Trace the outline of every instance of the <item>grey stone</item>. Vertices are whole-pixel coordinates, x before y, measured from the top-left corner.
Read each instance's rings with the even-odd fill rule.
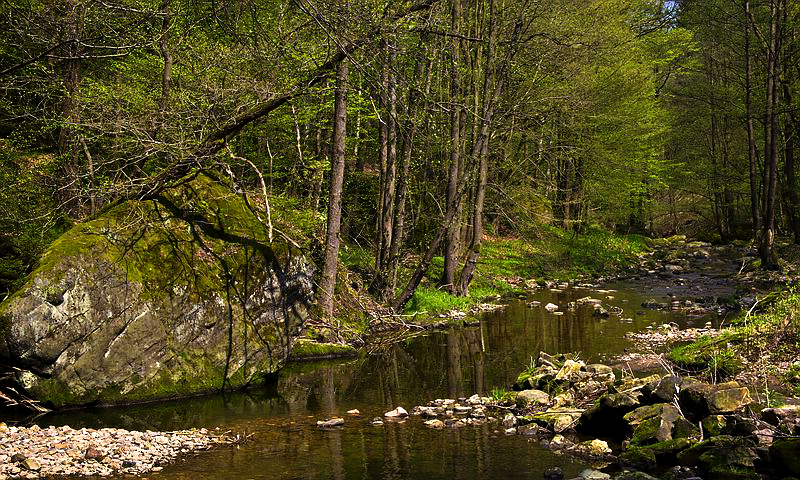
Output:
[[[516,403],[521,406],[536,405],[546,405],[550,403],[550,395],[543,391],[534,389],[519,391],[516,397]]]
[[[38,400],[53,402],[56,406],[90,403],[109,404],[194,394],[230,386],[242,386],[282,366],[307,314],[306,306],[313,298],[313,266],[302,257],[289,254],[290,246],[279,241],[270,244],[265,232],[251,226],[260,224],[237,195],[198,197],[202,192],[221,188],[215,180],[203,176],[164,194],[165,202],[132,201],[114,208],[89,222],[78,225],[57,240],[20,290],[0,305],[0,323],[9,322],[0,339],[0,362],[21,367],[27,374],[19,376],[27,390]],[[233,265],[231,282],[249,285],[244,303],[232,301],[230,317],[218,258]],[[213,252],[212,256],[192,239],[189,220]],[[222,226],[215,209],[231,210]],[[236,217],[229,203],[241,207],[242,217]],[[210,280],[197,282],[194,273]],[[172,245],[181,245],[181,251],[170,251]],[[228,240],[211,239],[216,235]]]

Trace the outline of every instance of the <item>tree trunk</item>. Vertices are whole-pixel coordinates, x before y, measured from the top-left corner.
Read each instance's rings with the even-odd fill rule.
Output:
[[[388,300],[393,298],[397,283],[397,272],[399,265],[401,246],[405,236],[404,230],[406,213],[406,202],[413,149],[413,144],[417,129],[417,106],[421,99],[421,93],[418,87],[412,84],[409,91],[407,100],[406,123],[403,133],[402,164],[399,172],[395,205],[392,240],[389,252],[390,261],[387,276],[387,286],[383,297]],[[415,78],[417,82],[422,78],[424,66],[422,61],[418,60],[415,70]]]
[[[343,60],[337,67],[336,88],[334,110],[333,137],[332,139],[333,149],[330,178],[329,199],[323,271],[321,277],[318,295],[318,301],[324,315],[331,319],[333,315],[333,299],[337,273],[340,238],[339,238],[341,219],[342,189],[344,176],[346,127],[347,95],[349,67],[349,60]]]
[[[750,8],[750,0],[745,0],[745,9],[746,13],[745,26],[745,53],[746,87],[746,108],[748,143],[748,155],[750,186],[752,227],[754,240],[759,237],[762,226],[761,213],[761,206],[759,200],[759,182],[755,133],[754,127],[752,99],[753,93],[753,77],[752,66]]]
[[[378,97],[379,102],[378,149],[378,162],[380,175],[379,184],[379,193],[376,222],[376,233],[375,268],[376,276],[375,281],[382,281],[381,274],[385,267],[384,263],[389,245],[387,241],[389,234],[383,231],[387,220],[385,206],[387,202],[386,196],[387,192],[386,185],[387,181],[388,155],[388,123],[387,115],[388,107],[389,72],[388,59],[384,57],[381,75],[380,90]],[[383,50],[389,50],[386,46]]]
[[[163,60],[161,97],[159,99],[159,109],[160,117],[157,121],[160,123],[156,126],[154,138],[157,137],[159,132],[163,130],[169,102],[172,80],[173,57],[169,45],[169,32],[171,24],[171,16],[169,10],[170,0],[164,0],[161,6],[161,10],[163,15],[161,33],[159,40],[159,49]]]
[[[770,38],[768,52],[767,75],[767,88],[765,128],[765,189],[764,204],[765,210],[761,243],[759,250],[763,268],[776,268],[777,260],[773,250],[774,244],[777,183],[778,145],[778,90],[780,73],[778,56],[780,27],[779,22],[780,14],[778,0],[773,0],[770,4]]]
[[[794,242],[800,245],[800,196],[798,192],[795,162],[795,148],[799,131],[798,128],[798,117],[793,105],[793,98],[789,82],[783,82],[784,99],[788,110],[788,116],[785,123],[786,138],[785,143],[785,150],[784,154],[785,158],[784,167],[785,185],[790,224],[794,235]]]
[[[460,42],[457,37],[459,33],[462,14],[462,0],[452,0],[451,17],[451,30],[454,35],[451,46],[450,97],[450,162],[446,195],[447,199],[446,204],[448,209],[453,208],[453,212],[447,212],[447,216],[458,219],[460,202],[452,201],[456,198],[459,179],[464,174],[460,170],[462,160],[460,155],[461,149],[461,78],[460,71],[461,65]],[[445,240],[444,251],[444,263],[442,275],[439,284],[451,294],[455,294],[455,272],[458,262],[458,243],[460,236],[460,221],[455,221],[449,226]]]

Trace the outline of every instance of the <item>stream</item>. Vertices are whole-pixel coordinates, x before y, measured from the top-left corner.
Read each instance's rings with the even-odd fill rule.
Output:
[[[726,283],[701,270],[676,278],[631,279],[604,286],[602,291],[590,288],[542,289],[525,298],[510,300],[505,308],[480,315],[478,325],[421,334],[393,344],[371,347],[374,353],[352,360],[289,363],[267,386],[242,393],[201,397],[146,405],[53,414],[30,421],[42,426],[111,427],[141,430],[173,430],[204,426],[249,436],[248,441],[186,457],[147,478],[198,479],[448,479],[542,478],[546,468],[560,467],[568,479],[589,466],[567,456],[555,454],[523,436],[505,436],[499,423],[440,430],[429,429],[415,416],[403,421],[372,425],[371,420],[396,407],[411,408],[437,398],[467,397],[475,393],[489,396],[494,388],[508,389],[520,371],[533,361],[538,353],[576,352],[588,363],[606,361],[625,350],[629,344],[624,334],[668,323],[700,327],[710,321],[716,326],[729,319],[719,315],[688,316],[684,311],[645,309],[642,304],[708,295],[721,296],[733,293]],[[623,313],[605,318],[594,316],[591,304],[568,310],[568,303],[585,296],[602,299],[604,306],[621,308]],[[347,423],[339,429],[320,430],[315,421],[342,415]],[[542,308],[547,302],[559,305],[564,314],[557,316]],[[359,417],[345,414],[351,408],[361,411]],[[541,302],[541,306],[528,306],[533,301]]]

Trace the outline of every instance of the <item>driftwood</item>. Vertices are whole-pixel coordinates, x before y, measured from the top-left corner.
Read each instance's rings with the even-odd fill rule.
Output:
[[[50,412],[51,410],[41,405],[41,403],[25,394],[23,389],[19,387],[15,378],[15,374],[22,372],[19,368],[4,366],[2,372],[0,372],[0,408],[15,409],[20,409],[29,411],[38,414]]]

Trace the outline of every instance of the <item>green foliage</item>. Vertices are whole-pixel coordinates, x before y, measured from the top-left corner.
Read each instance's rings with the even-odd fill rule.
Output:
[[[716,337],[703,336],[690,344],[674,348],[667,356],[668,360],[685,369],[705,373],[715,378],[724,378],[732,376],[741,371],[742,366],[739,358],[730,348],[731,343],[739,342],[743,338],[740,334],[729,332]]]
[[[489,395],[492,400],[500,404],[505,404],[512,403],[515,397],[515,393],[511,391],[501,388],[495,388],[492,389]]]
[[[47,245],[70,226],[70,220],[58,209],[49,178],[58,167],[59,159],[51,155],[28,153],[17,153],[8,148],[0,147],[0,185],[4,185],[0,192],[0,300],[18,289]]]
[[[375,261],[372,252],[359,246],[351,245],[343,245],[339,253],[339,260],[343,265],[352,270],[367,270],[373,268]]]
[[[471,289],[469,297],[460,297],[451,295],[440,289],[427,286],[419,286],[405,309],[406,313],[424,312],[429,314],[443,312],[448,312],[452,310],[467,310],[483,300],[487,291],[482,289]]]

